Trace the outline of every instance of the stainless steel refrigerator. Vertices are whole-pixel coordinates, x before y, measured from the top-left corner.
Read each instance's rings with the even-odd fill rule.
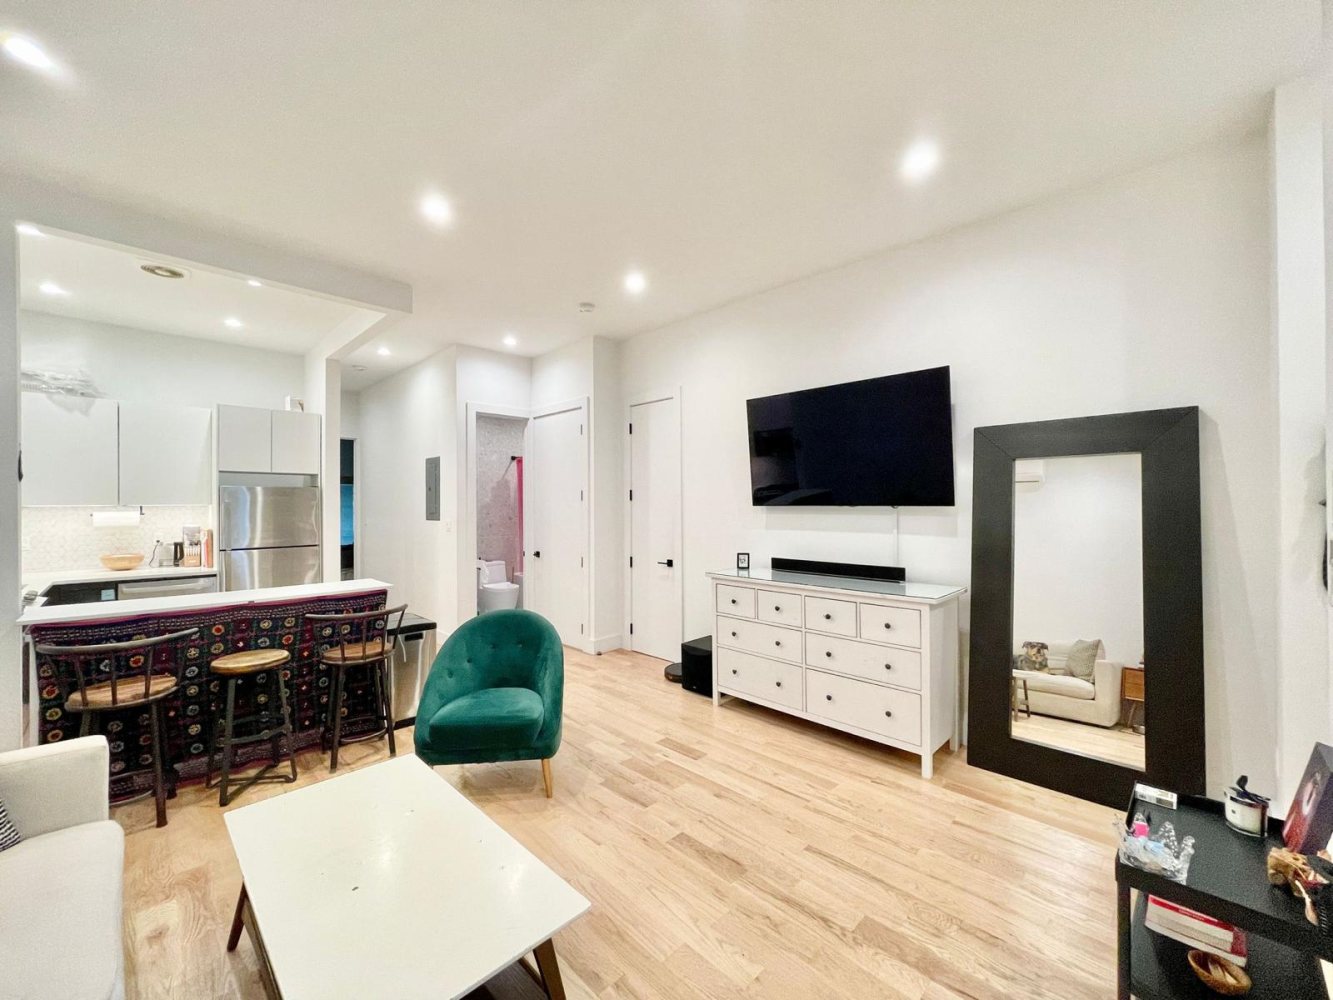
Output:
[[[322,579],[320,489],[315,487],[255,486],[224,485],[219,490],[218,561],[221,589],[227,591],[316,583]]]

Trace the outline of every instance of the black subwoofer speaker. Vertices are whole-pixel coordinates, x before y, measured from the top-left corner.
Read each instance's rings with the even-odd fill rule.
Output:
[[[711,698],[713,693],[712,674],[712,636],[705,636],[682,644],[681,652],[682,688]]]

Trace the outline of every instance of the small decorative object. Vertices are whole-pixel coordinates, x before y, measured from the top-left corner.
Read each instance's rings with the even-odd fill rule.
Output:
[[[1272,885],[1289,887],[1295,895],[1304,901],[1307,920],[1317,925],[1323,934],[1333,937],[1333,860],[1325,850],[1316,855],[1308,856],[1283,848],[1273,848],[1269,853],[1267,861],[1267,878]]]
[[[1240,833],[1254,837],[1262,837],[1266,834],[1269,799],[1247,790],[1248,776],[1242,775],[1237,780],[1235,785],[1227,789],[1225,797],[1225,815],[1228,826]]]
[[[1135,799],[1147,802],[1167,808],[1176,809],[1178,805],[1178,797],[1176,793],[1161,789],[1141,783],[1135,783],[1133,794]]]
[[[1315,872],[1304,855],[1282,848],[1272,848],[1269,853],[1267,861],[1267,878],[1271,885],[1293,887],[1299,882],[1313,882],[1316,878]]]
[[[1195,839],[1190,835],[1179,843],[1172,822],[1163,823],[1155,834],[1151,829],[1150,819],[1140,812],[1136,814],[1129,830],[1120,829],[1121,839],[1119,855],[1122,862],[1145,871],[1159,874],[1182,885],[1186,880],[1190,864],[1195,848]]]
[[[101,556],[100,560],[106,569],[116,571],[127,571],[137,567],[144,561],[144,555],[140,553],[124,553],[122,554],[109,554]]]
[[[1248,992],[1252,986],[1251,978],[1243,969],[1232,962],[1220,956],[1196,949],[1188,952],[1188,960],[1197,977],[1213,991],[1226,996],[1237,996]]]
[[[1297,794],[1289,810],[1283,829],[1283,841],[1290,850],[1309,855],[1325,847],[1333,835],[1333,791],[1329,787],[1333,777],[1333,748],[1321,743],[1316,743]]]
[[[747,552],[738,552],[736,556],[736,569],[742,571],[748,571],[750,568],[750,554]]]

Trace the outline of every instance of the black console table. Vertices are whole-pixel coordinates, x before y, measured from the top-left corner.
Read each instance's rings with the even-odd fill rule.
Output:
[[[1197,910],[1247,932],[1249,974],[1254,981],[1246,1000],[1328,1000],[1318,959],[1333,961],[1333,937],[1326,937],[1305,917],[1303,903],[1284,886],[1270,886],[1265,873],[1269,848],[1283,846],[1280,820],[1271,820],[1266,838],[1251,838],[1233,831],[1225,822],[1222,803],[1202,798],[1182,796],[1175,810],[1140,801],[1130,802],[1126,823],[1139,811],[1152,815],[1154,822],[1172,821],[1179,840],[1195,837],[1195,852],[1185,885],[1116,861],[1118,900],[1118,995],[1121,1000],[1191,1000],[1218,997],[1195,976],[1187,961],[1188,946],[1150,931],[1144,924],[1148,894]]]

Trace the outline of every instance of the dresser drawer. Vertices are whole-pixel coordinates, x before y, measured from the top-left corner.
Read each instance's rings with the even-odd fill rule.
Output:
[[[807,665],[919,691],[921,686],[921,654],[916,650],[900,649],[811,633],[806,636],[806,661]]]
[[[850,678],[837,676],[814,670],[806,670],[806,713],[913,745],[919,745],[921,736],[921,700],[919,695]]]
[[[799,628],[802,623],[801,597],[794,594],[760,590],[757,593],[757,616],[759,620]]]
[[[860,634],[862,638],[918,648],[921,646],[921,614],[919,610],[906,608],[866,604],[860,604]]]
[[[751,588],[718,584],[716,588],[716,609],[719,613],[750,618],[755,618],[755,590]]]
[[[767,657],[785,660],[798,664],[802,662],[803,633],[797,630],[758,622],[718,617],[715,638],[717,644],[736,648]]]
[[[804,621],[806,629],[854,637],[857,633],[856,620],[856,606],[854,602],[806,596],[804,600]]]
[[[803,709],[802,683],[804,671],[799,665],[772,660],[733,649],[719,648],[718,653],[718,685],[720,689],[745,694],[796,710]]]

